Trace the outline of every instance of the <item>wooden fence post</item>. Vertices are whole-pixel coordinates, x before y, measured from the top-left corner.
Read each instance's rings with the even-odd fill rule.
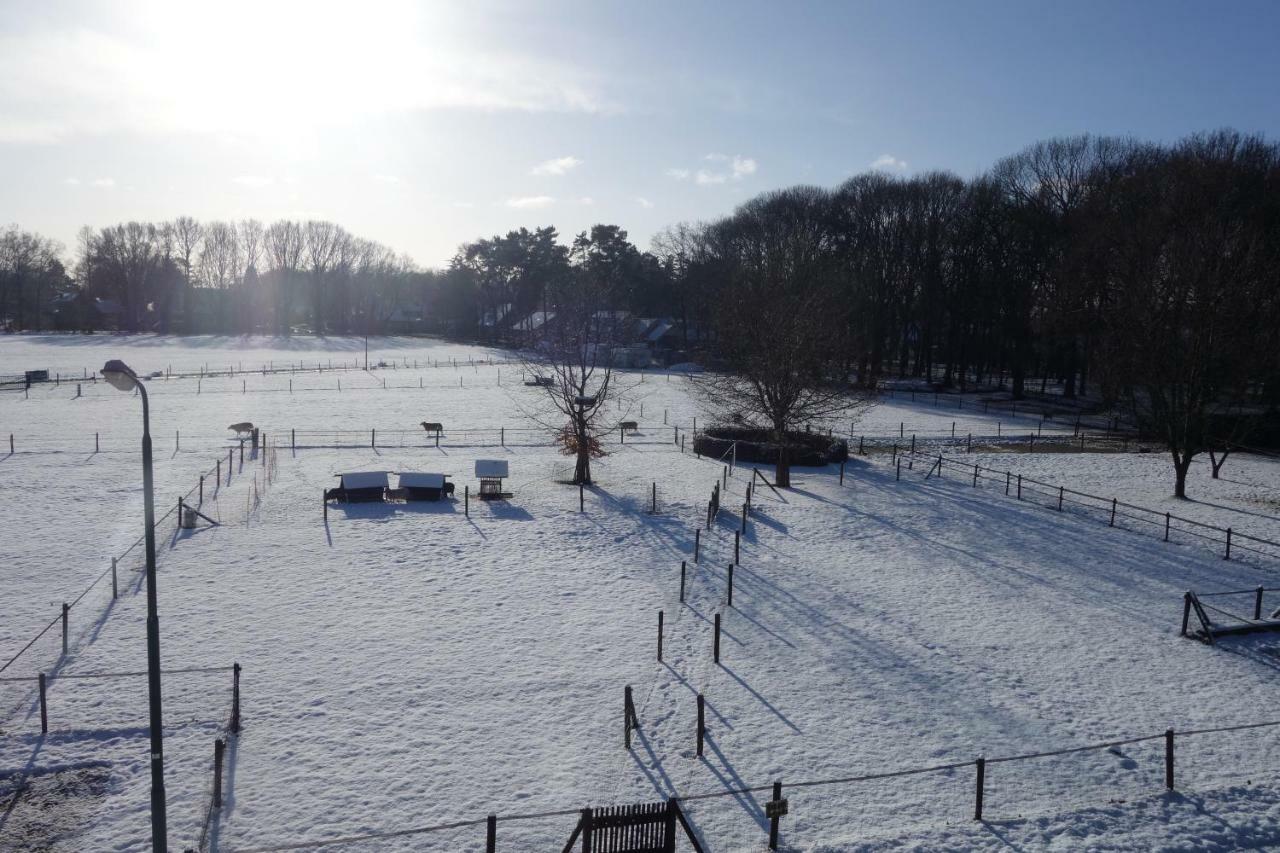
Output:
[[[733,591],[734,565],[732,562],[728,564],[727,581],[727,605],[732,608],[733,605]]]
[[[1117,505],[1117,499],[1113,497],[1111,512],[1110,517],[1109,526],[1114,527]]]
[[[740,532],[745,534],[747,521],[748,509],[747,504],[744,503],[741,511]]]
[[[202,505],[203,501],[203,492],[205,475],[201,474],[199,480],[199,488],[198,505]]]
[[[1232,535],[1232,528],[1228,527],[1226,530],[1226,546],[1224,558],[1226,560],[1230,560]]]
[[[584,484],[580,483],[579,486],[580,510],[580,514],[585,511],[584,506]]]
[[[843,485],[845,470],[845,461],[841,461],[840,465],[839,476],[839,484]]]
[[[663,658],[663,639],[664,617],[664,612],[660,609],[658,616],[658,623],[657,658],[658,662],[662,662]]]
[[[1059,497],[1057,510],[1062,511],[1063,507],[1064,491],[1064,487],[1060,486],[1059,489]]]
[[[1166,513],[1164,536],[1164,541],[1168,542],[1169,540],[1171,513],[1167,512]]]
[[[720,646],[721,624],[721,616],[717,612],[714,617],[713,662],[719,665],[720,659]]]
[[[1174,790],[1174,730],[1170,728],[1165,731],[1165,782],[1167,790]]]
[[[222,805],[222,773],[224,753],[226,744],[224,739],[217,738],[214,745],[214,771],[212,805],[214,809],[220,809]]]
[[[1255,610],[1254,621],[1261,620],[1264,588],[1260,585],[1256,588],[1255,595]]]
[[[700,552],[700,540],[701,528],[697,528],[695,531],[695,545],[693,558],[696,565],[699,562]]]
[[[486,824],[486,853],[496,853],[496,830],[497,816],[492,814],[487,817]]]
[[[654,481],[652,485],[652,493],[651,514],[656,515],[656,481]]]
[[[686,561],[681,560],[680,591],[679,599],[680,603],[684,603],[685,599],[686,573]]]
[[[740,532],[735,531],[734,538],[734,563],[740,562]]]
[[[469,484],[464,486],[464,516],[469,518]]]
[[[100,452],[100,438],[99,433],[95,432],[95,453]]]
[[[1021,500],[1022,490],[1022,475],[1018,475],[1017,480],[1017,500]]]
[[[624,689],[624,744],[626,749],[631,749],[631,728],[632,718],[631,711],[633,706],[632,695],[632,689],[630,685],[626,685]]]
[[[240,687],[241,665],[236,662],[233,665],[233,697],[232,714],[228,730],[237,735],[241,729],[240,696]]]
[[[68,653],[69,619],[69,604],[64,602],[62,605],[62,651],[64,655]]]
[[[696,753],[698,757],[702,757],[705,734],[705,712],[704,710],[705,702],[703,694],[699,693],[697,696],[697,746]]]
[[[772,817],[770,818],[769,845],[769,850],[776,850],[778,846],[779,825],[780,821],[781,813],[780,809],[782,800],[782,785],[780,781],[773,782],[773,797],[772,801],[775,805]]]
[[[296,428],[291,428],[291,450],[296,450]]]
[[[112,557],[111,563],[112,585],[112,592],[113,600],[118,599],[118,587],[117,564],[117,558]]]
[[[48,730],[46,686],[47,688],[46,676],[43,672],[38,674],[38,684],[41,724],[41,728],[42,734],[46,734]]]
[[[985,772],[985,758],[979,757],[976,761],[976,786],[975,809],[975,815],[974,819],[978,821],[982,821]]]
[[[896,461],[895,481],[900,481],[901,467],[901,460]]]
[[[376,448],[376,427],[371,430],[371,448]]]

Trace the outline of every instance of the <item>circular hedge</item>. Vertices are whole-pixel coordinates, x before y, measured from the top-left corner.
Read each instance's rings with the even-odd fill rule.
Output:
[[[728,454],[733,444],[737,442],[736,459],[740,462],[757,462],[765,464],[777,464],[780,446],[772,430],[740,427],[711,427],[699,433],[693,441],[694,450],[702,455],[718,459]],[[794,466],[821,466],[848,460],[848,446],[846,441],[815,433],[789,432],[786,436],[788,463]]]

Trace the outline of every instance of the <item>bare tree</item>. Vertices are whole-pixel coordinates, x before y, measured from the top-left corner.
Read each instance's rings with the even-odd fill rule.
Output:
[[[287,220],[279,220],[267,228],[264,234],[264,246],[267,258],[276,277],[274,294],[276,327],[279,333],[287,335],[291,333],[291,321],[294,298],[294,282],[303,258],[304,244],[302,228],[298,223]]]
[[[583,270],[576,270],[553,286],[553,317],[541,326],[542,336],[535,348],[524,356],[524,368],[528,374],[539,378],[537,405],[525,413],[536,423],[552,432],[566,455],[575,457],[572,484],[592,484],[591,461],[605,455],[602,437],[614,428],[606,416],[607,404],[625,399],[627,389],[620,385],[612,367],[613,349],[621,340],[622,316],[607,309],[603,287]]]
[[[312,277],[313,330],[317,334],[323,335],[325,331],[326,276],[333,259],[340,229],[333,222],[308,220],[303,227],[307,265]]]
[[[770,429],[779,447],[776,484],[789,487],[788,433],[821,418],[845,412],[862,400],[853,395],[842,366],[845,323],[835,282],[828,192],[808,186],[766,194],[742,206],[733,217],[712,227],[711,242],[726,266],[726,285],[718,309],[718,346],[729,370],[700,377],[696,386],[706,406],[718,417],[736,423],[757,423]]]

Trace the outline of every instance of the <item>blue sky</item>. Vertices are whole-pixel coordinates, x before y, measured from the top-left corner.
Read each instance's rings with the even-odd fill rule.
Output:
[[[666,224],[719,216],[758,192],[795,183],[833,184],[874,166],[901,174],[945,168],[970,177],[1036,139],[1085,131],[1162,140],[1224,126],[1280,136],[1280,2],[1241,2],[549,3],[225,2],[7,3],[0,9],[0,220],[41,231],[73,247],[77,228],[132,219],[326,217],[432,265],[444,264],[460,242],[516,227],[555,224],[566,237],[596,222],[617,222],[641,245]]]

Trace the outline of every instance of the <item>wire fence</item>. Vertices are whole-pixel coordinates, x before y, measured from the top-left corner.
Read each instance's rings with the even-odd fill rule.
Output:
[[[1165,731],[1034,752],[979,757],[960,761],[863,773],[782,781],[785,775],[757,785],[726,786],[719,790],[685,793],[674,791],[666,798],[684,806],[727,798],[743,799],[767,793],[772,798],[766,805],[781,802],[785,807],[762,821],[752,818],[752,828],[769,833],[770,849],[777,849],[781,820],[798,821],[807,816],[778,797],[785,792],[875,783],[882,792],[890,780],[940,776],[958,782],[958,771],[970,770],[969,793],[964,812],[937,813],[938,801],[926,804],[934,809],[928,816],[951,824],[968,817],[977,822],[992,817],[992,812],[1008,815],[1054,810],[1153,795],[1162,791],[1201,790],[1272,770],[1277,744],[1274,739],[1262,744],[1249,743],[1243,751],[1254,759],[1249,765],[1223,762],[1222,741],[1194,753],[1190,739],[1241,732],[1256,732],[1280,726],[1280,719],[1231,725]],[[485,850],[496,851],[501,840],[505,849],[529,849],[524,839],[501,838],[491,829],[499,824],[580,815],[582,807],[525,813],[495,814],[483,817],[306,840],[293,840],[261,845],[220,848],[227,853],[269,853],[273,851],[304,850],[485,827]],[[877,827],[869,815],[876,807],[868,802],[856,811],[831,805],[829,800],[812,802],[805,828],[816,834],[855,825],[873,833]],[[1081,778],[1079,765],[1067,764],[1056,779],[1053,770],[1033,769],[1051,759],[1109,752],[1108,763],[1123,765],[1126,776],[1115,778],[1095,767],[1091,778]],[[1033,803],[1019,802],[1017,783],[1033,787],[1038,782],[1049,783]],[[1143,744],[1164,746],[1144,753],[1121,750]],[[716,822],[723,831],[730,828],[724,821],[707,821],[701,836]],[[1075,792],[1069,801],[1052,794],[1060,789]],[[909,815],[912,827],[917,827],[923,815],[914,811]],[[852,797],[842,797],[839,804],[857,803]],[[956,798],[946,804],[956,809]],[[883,820],[893,820],[886,810]]]
[[[952,475],[968,482],[975,488],[994,489],[1016,499],[1064,512],[1071,511],[1098,521],[1105,520],[1108,526],[1160,536],[1163,541],[1195,542],[1207,546],[1226,559],[1252,560],[1267,568],[1274,568],[1272,561],[1280,561],[1280,542],[1234,531],[1232,527],[1222,527],[1125,502],[1084,492],[1061,485],[950,458],[941,453],[926,454],[919,450],[897,449],[893,457],[899,478],[904,467],[902,460],[908,460],[904,470],[922,470],[927,477]]]
[[[111,578],[111,601],[116,600],[120,593],[120,576],[124,575],[126,580],[145,572],[146,566],[141,554],[136,553],[146,540],[146,530],[118,555],[111,558],[110,563],[77,595],[70,601],[62,604],[60,611],[52,620],[34,634],[17,652],[0,664],[0,674],[7,670],[34,647],[39,640],[61,622],[62,640],[59,660],[65,659],[70,650],[70,618],[72,610],[76,608],[109,577]],[[218,494],[229,485],[236,473],[233,458],[230,454],[225,461],[220,456],[216,463],[200,475],[197,483],[177,499],[154,521],[153,530],[158,533],[166,521],[177,514],[179,507],[191,502],[192,496],[197,496],[196,507],[202,504],[206,479],[214,477],[212,494]],[[127,566],[123,565],[132,554],[134,562]],[[157,550],[157,563],[162,554]]]

